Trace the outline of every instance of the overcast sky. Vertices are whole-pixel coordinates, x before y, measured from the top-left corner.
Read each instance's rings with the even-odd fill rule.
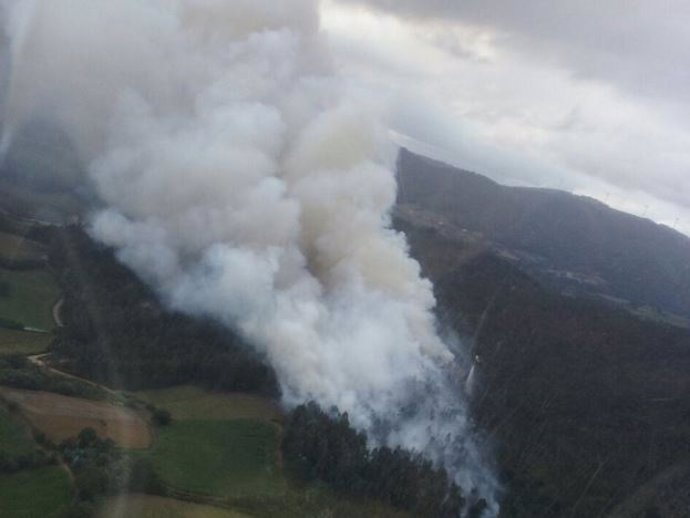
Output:
[[[323,0],[322,18],[341,71],[394,103],[390,122],[400,141],[429,154],[510,184],[561,188],[600,199],[617,208],[649,217],[690,234],[690,15],[688,0],[529,0]]]

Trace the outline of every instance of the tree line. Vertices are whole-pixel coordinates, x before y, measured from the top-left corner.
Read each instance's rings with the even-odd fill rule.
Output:
[[[79,397],[96,400],[104,398],[105,393],[94,385],[52,374],[42,369],[20,354],[14,354],[0,357],[0,385],[28,390],[52,392],[68,396]]]
[[[95,243],[79,226],[56,229],[50,248],[50,263],[58,278],[63,294],[62,319],[65,325],[57,330],[52,349],[62,368],[108,385],[132,390],[168,386],[184,383],[195,383],[211,389],[241,391],[277,395],[278,386],[274,372],[235,332],[213,321],[196,318],[168,310],[159,303],[155,294],[133,273],[117,261],[112,249]]]
[[[416,516],[428,518],[457,518],[463,513],[478,518],[486,508],[486,502],[482,499],[469,502],[464,498],[460,487],[451,480],[444,469],[435,467],[421,455],[398,447],[394,448],[383,446],[370,450],[367,445],[366,433],[356,431],[351,425],[347,413],[341,413],[334,409],[330,415],[323,411],[316,404],[311,402],[293,409],[286,419],[282,447],[287,466],[303,481],[321,481],[336,491],[349,496],[374,499],[384,502],[398,509],[409,511]]]

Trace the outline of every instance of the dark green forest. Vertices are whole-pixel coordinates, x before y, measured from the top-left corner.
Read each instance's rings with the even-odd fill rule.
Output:
[[[434,283],[442,323],[460,332],[477,359],[481,375],[472,403],[476,420],[495,445],[505,492],[501,517],[602,517],[646,483],[690,459],[690,331],[684,328],[640,319],[623,310],[613,309],[594,299],[566,297],[545,287],[490,251],[470,250],[463,243],[442,238],[434,229],[417,228],[401,220],[396,224],[407,233],[413,253]],[[653,504],[669,509],[688,504],[684,495],[676,495],[680,502],[669,501]]]
[[[468,503],[462,495],[462,490],[450,480],[445,470],[437,469],[420,455],[400,448],[379,447],[370,451],[367,447],[367,436],[351,427],[347,414],[333,413],[327,414],[314,403],[298,406],[291,412],[286,420],[283,444],[284,455],[293,470],[305,481],[320,481],[339,492],[350,496],[377,499],[400,509],[410,511],[417,517],[455,518],[462,512],[478,518],[486,507],[486,502],[480,498]]]

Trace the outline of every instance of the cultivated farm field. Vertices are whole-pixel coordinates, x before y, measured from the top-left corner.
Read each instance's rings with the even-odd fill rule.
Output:
[[[93,428],[101,438],[109,438],[122,447],[132,449],[143,449],[149,447],[152,441],[152,435],[145,419],[130,409],[108,403],[65,396],[53,393],[4,388],[0,388],[0,398],[11,404],[16,405],[23,416],[35,429],[40,431],[55,444],[65,439],[77,436],[83,428]]]

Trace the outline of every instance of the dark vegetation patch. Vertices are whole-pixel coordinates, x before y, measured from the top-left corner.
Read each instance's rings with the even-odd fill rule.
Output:
[[[130,455],[120,448],[110,439],[101,439],[93,428],[84,428],[77,437],[62,442],[56,448],[75,476],[75,484],[79,500],[91,502],[104,495],[115,495],[130,492],[138,492],[164,495],[165,489],[155,474],[151,461],[147,457]]]
[[[89,399],[104,399],[105,393],[96,386],[75,379],[71,379],[51,373],[34,364],[23,355],[15,354],[0,357],[0,386],[5,386],[27,390],[51,392],[68,396],[81,397]]]
[[[19,354],[13,354],[0,357],[0,386],[4,386],[27,390],[51,392],[68,396],[81,397],[89,399],[105,399],[104,391],[91,384],[51,373],[34,364],[24,356]]]

